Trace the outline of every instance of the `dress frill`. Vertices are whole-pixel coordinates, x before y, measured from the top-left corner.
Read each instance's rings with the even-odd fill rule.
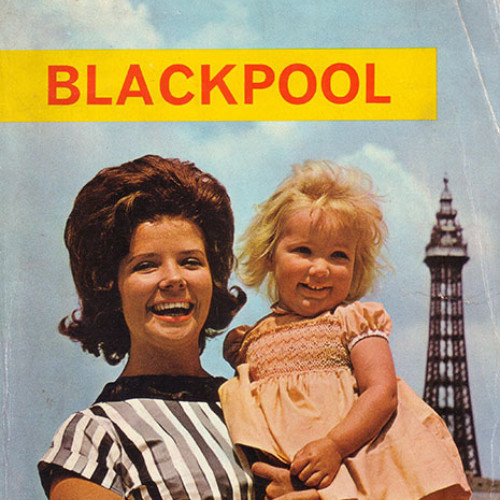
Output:
[[[434,492],[442,492],[435,498],[442,500],[461,500],[470,498],[470,492],[457,449],[444,422],[404,381],[398,379],[398,404],[397,411],[376,438],[370,441],[354,454],[345,459],[333,483],[318,492],[323,500],[420,500]],[[230,435],[234,443],[258,449],[272,455],[287,465],[298,451],[309,442],[323,437],[346,416],[358,397],[357,383],[350,366],[340,365],[336,369],[297,371],[266,376],[255,381],[249,362],[237,365],[237,376],[222,385],[219,391],[222,405]]]

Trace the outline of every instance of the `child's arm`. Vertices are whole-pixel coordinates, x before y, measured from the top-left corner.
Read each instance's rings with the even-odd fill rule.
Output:
[[[291,465],[291,473],[297,476],[306,486],[322,488],[327,486],[334,480],[343,459],[356,451],[378,434],[397,408],[397,387],[393,361],[388,342],[380,337],[368,337],[356,343],[351,352],[351,359],[360,393],[359,397],[342,422],[335,427],[322,439],[309,443],[296,454]]]

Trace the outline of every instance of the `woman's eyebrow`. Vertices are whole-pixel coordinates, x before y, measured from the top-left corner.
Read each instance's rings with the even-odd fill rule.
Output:
[[[198,253],[203,254],[207,253],[202,249],[200,248],[195,248],[191,249],[187,249],[180,252],[180,254],[187,254]]]
[[[156,256],[156,254],[152,252],[148,252],[150,253],[140,253],[132,254],[126,257],[125,264],[129,264],[133,261],[139,258],[151,258],[155,256]]]

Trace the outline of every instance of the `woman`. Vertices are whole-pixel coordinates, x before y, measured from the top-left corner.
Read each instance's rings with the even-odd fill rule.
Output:
[[[237,288],[229,290],[228,283],[233,261],[232,249],[234,226],[230,202],[225,189],[210,175],[202,172],[191,163],[149,155],[121,166],[104,169],[80,191],[66,226],[65,240],[81,307],[59,324],[60,332],[81,343],[83,349],[114,364],[128,356],[124,371],[116,381],[107,385],[92,407],[70,416],[57,432],[50,448],[38,465],[42,483],[50,500],[98,498],[102,500],[129,499],[251,498],[253,494],[252,480],[243,458],[239,460],[232,448],[218,403],[217,391],[223,379],[210,376],[202,367],[200,357],[206,339],[220,333],[245,301],[245,294]],[[255,471],[272,482],[268,489],[268,496],[276,497],[292,489],[289,472],[258,464]],[[302,492],[294,492],[292,498],[301,497]]]

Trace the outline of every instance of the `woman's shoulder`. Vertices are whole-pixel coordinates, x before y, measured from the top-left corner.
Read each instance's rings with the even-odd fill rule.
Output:
[[[95,414],[94,405],[84,410],[75,412],[68,416],[59,427],[54,435],[49,448],[38,463],[38,469],[43,487],[48,497],[55,472],[63,471],[80,474],[79,464],[89,464],[89,468],[97,468],[97,462],[92,460],[103,455],[104,448],[109,451],[116,446],[117,437],[111,421],[105,415]]]
[[[154,376],[122,377],[111,383],[94,404],[88,408],[71,414],[58,430],[49,449],[38,464],[39,472],[45,491],[48,492],[55,474],[62,470],[101,485],[124,497],[132,490],[142,491],[144,477],[151,473],[156,474],[160,488],[169,488],[168,482],[171,478],[177,491],[178,486],[176,482],[186,475],[192,478],[193,472],[186,469],[184,463],[194,463],[201,457],[213,466],[215,472],[221,467],[232,474],[239,473],[240,467],[229,455],[223,465],[216,457],[224,456],[229,441],[218,397],[214,392],[225,379],[221,377],[172,377],[160,375]],[[175,474],[165,468],[166,476],[158,475],[157,464],[146,459],[153,450],[175,469]],[[206,483],[201,468],[192,489],[202,488]],[[183,430],[198,429],[187,442]],[[180,449],[185,460],[178,461],[178,455]]]
[[[86,436],[90,436],[99,429],[99,433],[105,432],[112,435],[116,432],[109,414],[102,410],[99,404],[93,404],[84,410],[77,411],[71,414],[61,423],[54,436],[51,447],[57,446],[58,442],[63,446],[67,446],[75,437],[84,432]]]
[[[227,380],[223,377],[175,377],[167,375],[145,375],[132,377],[120,377],[115,381],[107,384],[95,402],[86,409],[74,412],[65,419],[56,432],[52,442],[51,448],[60,446],[71,447],[72,440],[81,440],[83,436],[90,441],[103,439],[103,436],[119,445],[122,434],[121,430],[132,428],[139,430],[144,424],[144,415],[160,415],[156,410],[157,402],[162,401],[162,407],[172,408],[181,404],[190,404],[219,403],[218,388]],[[166,409],[161,418],[167,418],[170,413]]]

